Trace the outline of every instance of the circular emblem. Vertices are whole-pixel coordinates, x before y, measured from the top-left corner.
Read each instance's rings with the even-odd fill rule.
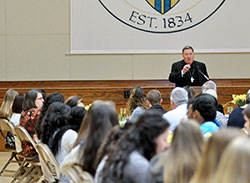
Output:
[[[154,33],[170,33],[182,31],[186,30],[198,25],[206,20],[211,16],[221,7],[225,0],[160,0],[102,0],[98,0],[108,12],[114,17],[125,24],[136,29],[143,31]]]

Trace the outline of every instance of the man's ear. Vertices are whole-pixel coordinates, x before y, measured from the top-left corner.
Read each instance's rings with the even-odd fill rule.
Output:
[[[170,99],[171,108],[174,109],[176,108],[176,104],[171,100]]]
[[[152,107],[152,104],[148,101],[150,100],[146,100],[150,107]]]
[[[162,104],[163,100],[164,99],[160,99],[160,104]]]

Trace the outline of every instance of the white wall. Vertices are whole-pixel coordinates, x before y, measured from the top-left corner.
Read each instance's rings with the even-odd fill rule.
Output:
[[[30,80],[113,80],[162,79],[166,79],[170,70],[171,63],[181,59],[181,55],[177,54],[133,55],[68,55],[70,47],[70,0],[42,0],[38,1],[30,0],[0,0],[0,81],[7,81]],[[196,54],[196,59],[205,62],[207,66],[210,78],[250,78],[249,65],[250,67],[250,53],[241,54],[231,53],[229,54]]]

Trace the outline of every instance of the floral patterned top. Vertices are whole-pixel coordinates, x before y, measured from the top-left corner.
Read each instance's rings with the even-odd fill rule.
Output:
[[[34,139],[33,137],[35,134],[36,124],[40,116],[40,109],[38,108],[31,108],[31,109],[24,111],[22,111],[20,121],[20,125],[24,127],[26,129],[33,139]],[[30,157],[37,156],[37,154],[34,148],[31,144],[31,143],[26,142],[22,142],[23,155],[26,157]]]

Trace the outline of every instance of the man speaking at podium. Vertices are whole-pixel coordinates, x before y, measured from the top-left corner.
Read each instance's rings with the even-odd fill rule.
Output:
[[[209,80],[209,76],[208,76],[205,64],[197,61],[194,61],[194,49],[190,46],[185,46],[182,50],[183,60],[176,62],[172,64],[171,72],[169,76],[169,81],[175,83],[176,87],[191,86],[200,86],[204,83]]]

